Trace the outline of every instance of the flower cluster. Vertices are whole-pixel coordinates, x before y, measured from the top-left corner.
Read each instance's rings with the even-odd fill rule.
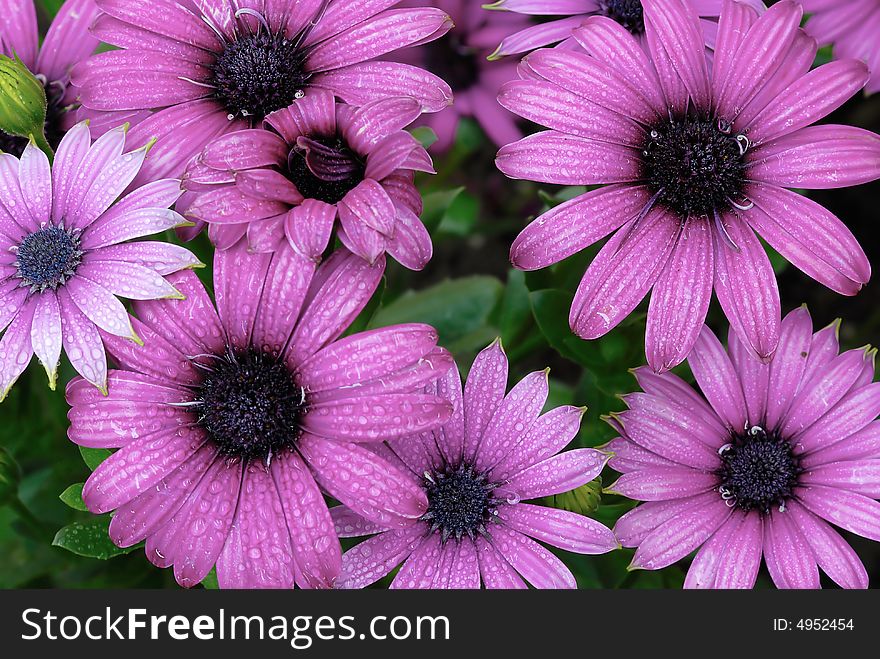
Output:
[[[880,412],[880,384],[873,383],[875,351],[862,349],[839,353],[836,324],[814,333],[809,313],[801,307],[784,318],[779,348],[769,365],[753,359],[734,331],[730,334],[727,354],[712,331],[704,327],[688,361],[702,395],[676,376],[642,370],[635,373],[644,391],[625,397],[629,409],[610,421],[622,435],[606,448],[614,453],[610,466],[623,474],[609,489],[645,503],[620,518],[614,530],[623,546],[638,547],[631,568],[660,569],[699,549],[687,573],[686,588],[752,588],[763,557],[773,582],[780,588],[819,588],[819,567],[837,584],[846,588],[867,588],[869,578],[859,557],[831,525],[880,542],[880,466],[880,426],[875,420]]]
[[[706,58],[697,13],[682,0],[644,0],[643,4],[648,53],[625,28],[605,17],[590,17],[572,34],[582,51],[543,49],[528,55],[521,64],[522,79],[506,84],[498,99],[505,107],[550,128],[499,150],[496,164],[507,176],[563,185],[603,185],[545,213],[524,230],[512,245],[511,261],[526,271],[549,266],[613,233],[586,272],[571,306],[570,323],[573,331],[586,340],[602,336],[619,324],[653,288],[646,335],[647,359],[652,368],[662,372],[682,362],[693,347],[706,316],[713,291],[744,345],[761,360],[775,352],[780,332],[780,298],[771,264],[757,234],[809,276],[844,295],[854,295],[870,279],[871,267],[862,248],[847,227],[825,208],[786,188],[825,189],[859,184],[880,178],[880,136],[852,126],[810,125],[831,113],[865,85],[870,75],[862,61],[840,60],[810,71],[817,45],[800,27],[803,8],[788,0],[778,3],[761,15],[733,0],[724,1],[711,67]]]
[[[778,588],[820,587],[820,569],[840,587],[867,588],[868,571],[839,529],[880,542],[880,385],[874,383],[874,349],[840,351],[836,324],[816,332],[805,306],[783,317],[779,287],[764,242],[806,274],[840,295],[853,296],[870,280],[872,264],[849,227],[803,192],[864,184],[880,178],[880,136],[861,128],[820,122],[861,90],[878,90],[880,9],[875,0],[763,3],[757,0],[502,0],[486,6],[447,0],[66,0],[41,43],[33,0],[0,0],[0,54],[5,55],[1,94],[17,95],[25,73],[30,106],[45,109],[45,127],[0,134],[0,402],[37,355],[55,389],[63,353],[77,374],[66,386],[70,440],[83,449],[104,450],[74,504],[104,518],[118,549],[144,544],[147,558],[187,588],[206,582],[213,569],[222,588],[366,588],[386,578],[393,588],[575,588],[579,581],[555,550],[589,555],[634,549],[631,569],[657,570],[691,557],[686,587],[752,588],[763,563]],[[509,258],[519,270],[545,269],[602,241],[571,301],[569,327],[578,337],[551,335],[520,289],[505,297],[500,324],[531,311],[547,342],[566,356],[615,329],[651,294],[644,334],[647,365],[634,370],[642,391],[622,397],[628,409],[606,417],[618,437],[609,442],[580,434],[585,408],[551,404],[549,370],[527,373],[508,391],[509,361],[498,339],[477,355],[463,384],[459,369],[490,339],[468,327],[469,350],[426,323],[381,320],[387,260],[415,272],[427,267],[434,250],[419,183],[435,164],[410,127],[426,124],[438,133],[437,154],[447,153],[465,116],[475,118],[499,149],[495,165],[508,178],[579,188],[526,227],[513,242]],[[195,274],[205,264],[170,236],[193,240],[205,227],[213,250],[208,277]],[[705,323],[714,293],[730,325],[727,350]],[[813,69],[819,44],[834,43],[836,60]],[[598,509],[600,493],[640,502]],[[686,361],[697,387],[669,371]],[[458,300],[427,303],[438,319]],[[621,476],[602,491],[606,465]],[[530,121],[547,129],[523,137]],[[134,240],[166,232],[170,241]]]

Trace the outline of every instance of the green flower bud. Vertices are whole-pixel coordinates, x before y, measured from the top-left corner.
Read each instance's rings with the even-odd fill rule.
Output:
[[[0,130],[12,136],[30,138],[42,149],[51,151],[44,135],[47,110],[47,100],[44,86],[26,67],[19,58],[13,59],[0,54]]]
[[[589,515],[595,512],[598,508],[601,500],[602,488],[602,484],[601,477],[571,491],[545,498],[545,503],[550,506],[576,513],[584,515]]]
[[[4,505],[17,498],[21,477],[21,472],[18,464],[4,448],[0,447],[0,506]]]

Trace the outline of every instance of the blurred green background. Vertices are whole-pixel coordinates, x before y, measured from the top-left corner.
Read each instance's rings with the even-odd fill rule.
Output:
[[[423,273],[413,273],[391,263],[383,286],[354,329],[413,321],[427,322],[438,328],[441,343],[453,352],[464,373],[478,351],[500,335],[510,360],[512,382],[531,371],[551,366],[551,398],[547,407],[569,404],[590,406],[577,442],[580,446],[599,446],[614,436],[599,416],[624,408],[618,396],[636,388],[629,370],[644,363],[643,341],[646,303],[619,328],[601,340],[586,343],[571,335],[566,322],[572,293],[595,249],[576,256],[548,270],[526,274],[509,269],[508,250],[513,239],[529,220],[547,208],[583,191],[508,180],[493,167],[494,148],[475,123],[462,122],[454,149],[434,162],[439,175],[421,179],[426,208],[423,218],[435,241],[435,257]],[[77,489],[101,456],[99,452],[82,453],[66,437],[67,422],[63,386],[74,374],[69,364],[63,364],[57,392],[49,391],[43,370],[35,360],[0,408],[0,489],[0,588],[47,587],[92,588],[176,587],[171,572],[150,566],[139,547],[126,553],[113,547],[106,536],[108,517],[95,517],[82,510]],[[823,288],[774,255],[785,312],[807,302],[817,328],[842,317],[841,342],[846,349],[880,341],[880,282],[875,281],[854,298],[843,298]],[[652,588],[681,586],[686,566],[674,566],[660,572],[625,571],[633,552],[624,549],[598,558],[559,552],[583,588]],[[880,262],[880,245],[877,230],[880,182],[856,188],[810,194],[849,224],[875,264]],[[827,120],[832,123],[847,123],[880,132],[880,97],[857,97]],[[880,583],[880,545],[852,537],[851,542],[865,562],[873,585]],[[633,504],[606,495],[592,515],[610,525]],[[708,324],[726,334],[726,325],[717,304],[713,303]],[[189,246],[209,265],[211,250],[204,236]],[[44,19],[56,10],[61,0],[42,0]],[[210,288],[210,267],[199,271]],[[17,497],[13,496],[19,468],[22,475]],[[758,585],[769,586],[769,579],[763,572]],[[677,371],[689,379],[686,366]]]

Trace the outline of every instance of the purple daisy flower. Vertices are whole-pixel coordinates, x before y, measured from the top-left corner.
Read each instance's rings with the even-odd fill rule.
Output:
[[[140,342],[127,311],[117,296],[132,299],[178,298],[180,294],[165,277],[177,271],[202,265],[187,249],[159,242],[124,243],[130,239],[150,235],[186,223],[183,217],[168,209],[181,195],[179,180],[159,180],[115,202],[141,168],[149,147],[124,154],[125,126],[107,133],[92,144],[86,122],[74,126],[60,142],[52,168],[45,154],[30,142],[20,158],[0,153],[0,330],[6,329],[0,344],[0,401],[6,396],[35,353],[44,366],[54,390],[62,347],[78,373],[106,394],[107,369],[102,337],[123,337],[124,343]]]
[[[391,588],[479,588],[482,583],[487,588],[525,588],[524,580],[538,588],[575,588],[577,583],[568,568],[552,553],[532,538],[569,551],[585,554],[605,553],[619,546],[612,532],[600,523],[576,513],[520,502],[566,492],[596,479],[608,458],[594,449],[578,449],[557,453],[577,435],[584,409],[564,406],[540,415],[548,396],[547,371],[529,374],[505,396],[509,363],[498,341],[477,356],[464,388],[455,367],[429,389],[452,401],[453,415],[442,429],[373,446],[375,450],[408,474],[410,482],[425,494],[428,507],[421,516],[393,529],[374,524],[354,511],[339,506],[332,511],[340,538],[376,534],[343,554],[339,588],[360,588],[375,582],[402,563]]]
[[[850,126],[809,126],[841,105],[866,83],[869,74],[862,61],[836,61],[811,71],[817,43],[799,28],[802,8],[786,0],[761,15],[742,3],[725,0],[720,20],[718,44],[710,72],[706,62],[696,12],[680,0],[644,0],[646,33],[651,60],[627,31],[606,17],[592,17],[573,34],[587,53],[544,48],[527,56],[522,64],[523,79],[504,86],[499,101],[508,109],[551,128],[500,149],[496,165],[510,177],[564,185],[604,185],[546,212],[522,232],[512,245],[511,260],[518,269],[530,270],[548,267],[616,231],[589,267],[575,295],[570,316],[571,329],[585,340],[602,336],[623,320],[653,288],[647,323],[646,350],[649,365],[660,372],[684,360],[700,332],[713,292],[743,343],[763,360],[772,356],[779,338],[780,302],[774,271],[756,233],[806,274],[839,293],[854,296],[869,279],[872,270],[864,252],[848,228],[822,206],[785,188],[825,189],[856,185],[880,178],[880,136]]]
[[[848,58],[859,59],[866,62],[872,74],[866,88],[867,93],[880,92],[880,0],[798,0],[810,17],[804,29],[822,45],[834,44],[834,57],[841,59]]]
[[[70,85],[70,72],[72,67],[92,54],[99,42],[87,30],[99,12],[93,0],[66,0],[51,24],[41,47],[34,0],[0,0],[0,53],[9,56],[17,55],[44,86],[47,98],[46,137],[52,148],[56,148],[64,135],[75,124],[75,113],[70,111],[75,105],[77,93]],[[28,142],[25,138],[8,136],[0,131],[0,150],[18,157],[22,155]]]
[[[803,307],[785,317],[778,351],[768,364],[755,359],[733,331],[729,335],[728,354],[711,330],[704,328],[688,361],[703,396],[674,374],[655,374],[642,368],[635,373],[644,392],[624,397],[629,409],[610,421],[622,435],[607,447],[614,455],[609,464],[623,475],[609,490],[646,502],[620,518],[614,530],[622,545],[637,548],[631,569],[661,569],[697,550],[684,586],[699,588],[752,588],[763,557],[774,583],[781,588],[817,588],[820,584],[818,567],[843,588],[867,588],[869,579],[859,557],[831,525],[880,542],[880,444],[880,383],[873,383],[875,350],[859,349],[838,354],[837,323],[813,334],[811,317]]]
[[[327,247],[337,218],[340,224],[337,234],[347,248],[370,263],[375,263],[386,251],[408,268],[420,271],[432,256],[431,238],[419,218],[423,204],[413,182],[414,170],[434,173],[429,155],[411,134],[402,130],[421,114],[418,102],[411,98],[392,98],[371,102],[359,108],[336,103],[332,93],[318,90],[265,118],[268,129],[238,131],[215,140],[190,164],[184,177],[184,187],[194,194],[186,215],[207,223],[214,245],[224,250],[246,236],[251,251],[272,252],[286,239],[298,253],[317,262]]]
[[[503,39],[493,54],[493,58],[523,53],[564,41],[567,46],[575,46],[571,33],[592,16],[603,16],[615,21],[640,40],[642,45],[646,47],[644,14],[641,0],[498,0],[491,4],[484,5],[485,9],[502,10],[531,15],[553,17],[549,21],[523,29]],[[688,0],[699,16],[699,27],[708,48],[714,50],[717,38],[718,20],[721,12],[722,0]],[[766,8],[761,0],[737,0],[761,12]]]
[[[517,78],[515,61],[491,62],[486,60],[506,34],[526,27],[530,22],[528,17],[512,13],[493,15],[471,0],[414,0],[406,4],[410,6],[434,5],[450,15],[456,27],[443,38],[419,48],[402,51],[396,58],[433,71],[450,84],[454,95],[454,104],[441,112],[423,117],[418,124],[430,127],[438,138],[430,150],[443,153],[453,145],[459,121],[462,117],[473,117],[493,142],[500,146],[522,138],[522,132],[517,126],[517,117],[499,106],[496,99],[501,87],[505,82]]]
[[[95,0],[102,11],[92,30],[99,39],[122,49],[99,54],[76,67],[73,76],[86,115],[102,126],[128,121],[137,124],[132,131],[132,140],[158,139],[151,167],[142,173],[142,182],[161,176],[180,176],[189,160],[217,136],[261,124],[264,117],[317,89],[326,89],[355,106],[390,96],[409,96],[417,99],[424,111],[439,111],[452,102],[449,87],[434,75],[412,66],[375,60],[383,54],[441,37],[452,26],[448,16],[436,9],[388,10],[395,0],[192,0]]]
[[[424,493],[396,468],[364,447],[368,444],[435,428],[449,417],[452,406],[440,397],[423,393],[424,386],[453,366],[450,354],[438,347],[435,329],[422,325],[399,325],[339,338],[371,298],[384,272],[384,261],[373,266],[341,249],[320,266],[289,249],[270,254],[251,254],[243,244],[215,255],[214,287],[217,309],[194,273],[180,273],[171,280],[187,297],[180,301],[136,302],[136,326],[145,346],[110,338],[106,345],[120,367],[109,374],[109,397],[101,396],[79,379],[68,385],[70,439],[81,446],[119,449],[96,469],[83,488],[83,500],[94,513],[114,512],[109,537],[123,548],[145,540],[147,558],[160,568],[173,565],[176,581],[187,588],[201,582],[215,563],[220,587],[331,587],[340,569],[341,550],[322,492],[328,493],[366,518],[389,526],[407,526],[428,509]]]

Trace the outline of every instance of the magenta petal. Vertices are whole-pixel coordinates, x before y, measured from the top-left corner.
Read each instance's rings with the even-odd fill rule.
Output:
[[[572,305],[569,321],[574,332],[583,339],[593,339],[603,336],[625,319],[635,308],[654,285],[666,264],[680,234],[678,219],[664,211],[656,209],[648,213],[637,227],[632,222],[618,230],[617,234],[607,243],[593,261],[582,279]]]
[[[704,327],[688,361],[701,390],[712,407],[732,430],[739,431],[745,426],[747,419],[745,402],[740,381],[729,358],[720,342],[715,335],[708,327]]]
[[[107,369],[103,338],[92,322],[83,315],[66,290],[58,290],[58,298],[61,309],[63,348],[75,370],[85,379],[100,389],[106,391]],[[134,348],[137,345],[127,339],[120,339]],[[4,342],[9,334],[11,327],[4,336]]]
[[[330,514],[334,524],[335,533],[341,538],[366,536],[385,532],[387,529],[378,524],[370,521],[343,505],[339,505],[329,509]]]
[[[686,556],[697,548],[708,538],[727,520],[732,510],[726,506],[718,495],[714,503],[700,507],[688,508],[673,518],[661,524],[647,535],[639,545],[631,565],[631,569],[647,569],[654,570],[666,567]]]
[[[841,461],[865,459],[880,459],[880,423],[872,422],[864,429],[846,438],[824,446],[813,452],[801,456],[801,468],[808,469],[815,466]]]
[[[480,571],[477,552],[474,540],[464,537],[458,543],[457,551],[450,570],[446,587],[452,589],[480,589]]]
[[[688,222],[683,229],[665,267],[653,289],[649,307],[645,342],[648,362],[655,371],[662,372],[670,369],[684,361],[697,341],[711,301],[714,275],[714,249],[711,229],[707,223],[698,220]]]
[[[809,312],[803,307],[788,314],[782,323],[779,347],[770,366],[767,401],[766,421],[768,428],[777,428],[782,421],[801,383],[812,339],[812,322]]]
[[[266,279],[272,256],[268,254],[255,254],[248,252],[245,243],[241,242],[233,248],[215,252],[215,282],[217,282],[215,293],[217,308],[224,327],[233,346],[243,349],[249,347],[255,319],[254,311],[260,299]]]
[[[873,498],[880,498],[880,459],[868,459],[866,460],[850,460],[816,466],[802,475],[800,481],[803,485],[817,484],[858,493]]]
[[[808,429],[844,398],[859,378],[865,361],[868,357],[864,350],[852,350],[842,354],[804,383],[791,405],[780,428],[784,436],[795,436]]]
[[[844,539],[826,523],[801,506],[797,501],[791,501],[788,506],[788,510],[793,520],[793,525],[801,530],[814,555],[819,566],[837,584],[844,588],[866,589],[869,585],[868,574],[861,560],[856,553]]]
[[[429,232],[417,215],[404,205],[395,204],[396,214],[396,222],[393,236],[386,243],[386,249],[389,255],[409,270],[421,271],[433,257],[433,246]]]
[[[497,168],[510,178],[565,185],[586,185],[637,181],[640,177],[640,162],[634,150],[624,146],[580,138],[550,130],[537,133],[501,148],[496,159]]]
[[[813,70],[797,80],[780,93],[751,123],[748,133],[750,140],[756,144],[764,143],[810,125],[826,116],[836,109],[863,87],[869,76],[867,68],[863,62],[852,60],[843,60],[828,63]]]
[[[62,327],[60,306],[56,294],[52,291],[45,291],[37,300],[34,310],[32,324],[30,329],[32,346],[34,353],[43,365],[48,375],[50,386],[54,389],[56,383],[58,366],[62,348]]]
[[[341,549],[327,505],[309,469],[300,457],[291,451],[276,458],[271,465],[271,474],[278,492],[289,532],[289,537],[297,570],[297,582],[310,588],[330,588],[341,570]]]
[[[218,582],[221,588],[294,588],[293,554],[290,536],[276,486],[271,475],[259,461],[251,461],[245,469],[237,511],[226,542],[216,564]]]
[[[542,410],[549,394],[549,383],[547,370],[530,374],[517,383],[497,407],[489,422],[476,455],[476,466],[478,470],[486,469],[495,464],[511,451],[511,449],[521,441],[522,433],[530,428]]]
[[[420,359],[435,347],[438,339],[436,331],[430,326],[418,324],[407,324],[362,332],[332,343],[302,363],[297,370],[302,382],[308,384],[309,391],[321,391],[330,389],[351,387],[373,379],[389,375]]]
[[[34,353],[32,348],[31,329],[34,312],[36,308],[36,301],[30,300],[20,309],[0,340],[0,400],[5,399],[12,387],[28,365]],[[103,378],[99,379],[95,376],[94,381],[103,383]]]
[[[715,504],[720,497],[716,491],[710,491],[702,494],[686,498],[644,503],[624,514],[615,525],[613,530],[620,543],[626,547],[637,547],[652,532],[670,520],[685,512]]]
[[[162,480],[157,486],[147,490],[136,498],[117,509],[111,520],[109,531],[109,536],[118,547],[130,547],[160,531],[171,517],[179,510],[215,459],[217,449],[206,443],[174,472]]]
[[[574,449],[557,455],[537,463],[513,476],[497,490],[499,496],[505,497],[510,501],[531,499],[563,493],[577,488],[595,479],[601,472],[607,461],[607,456],[593,449]]]
[[[627,396],[625,401],[632,408],[622,413],[616,418],[628,439],[657,455],[684,466],[711,471],[718,466],[718,449],[729,438],[729,431],[717,428],[712,423],[706,423],[702,417],[671,401],[646,394],[635,393]]]
[[[818,567],[808,543],[798,528],[793,523],[789,514],[772,511],[764,526],[764,555],[768,570],[775,585],[779,588],[815,589],[820,587]]]
[[[728,354],[742,386],[748,419],[753,420],[764,419],[766,415],[770,369],[770,365],[760,360],[749,350],[744,346],[733,327],[728,330]]]
[[[697,14],[688,4],[672,2],[657,2],[653,0],[645,0],[643,4],[648,44],[661,77],[661,83],[665,82],[664,68],[670,65],[656,61],[664,52],[671,57],[671,66],[686,89],[690,98],[697,107],[706,107],[710,99],[709,79],[706,62],[704,40]]]
[[[830,446],[861,431],[874,421],[880,413],[880,383],[872,383],[865,386],[855,388],[846,395],[815,423],[796,436],[794,445],[798,451],[807,453]],[[873,375],[873,364],[870,373]]]
[[[757,514],[745,514],[736,511],[701,548],[689,569],[685,583],[685,588],[712,588],[729,589],[733,588],[748,589],[754,587],[762,557],[762,543],[763,529],[762,518]]]
[[[738,249],[732,248],[722,236],[715,236],[715,293],[728,319],[746,345],[761,359],[768,359],[775,352],[778,341],[781,318],[781,307],[776,277],[764,248],[753,232],[739,216],[728,213],[722,220],[726,232]]]
[[[251,334],[251,344],[274,354],[281,354],[290,336],[291,328],[295,326],[315,271],[315,263],[290,249],[280,249],[273,254],[262,287],[263,300],[273,300],[271,304],[262,303],[258,307]],[[247,319],[241,317],[242,326]]]
[[[880,541],[880,502],[859,494],[819,485],[812,485],[796,492],[803,506],[825,520],[848,531],[876,541]]]
[[[623,474],[618,480],[608,487],[609,491],[642,501],[661,501],[689,497],[714,489],[718,484],[719,480],[717,475],[682,466],[657,466]]]
[[[536,270],[556,263],[589,246],[614,231],[639,214],[648,202],[649,194],[645,188],[626,185],[612,185],[595,190],[579,196],[552,209],[535,220],[518,235],[511,248],[510,258],[514,266],[523,270]]]
[[[553,456],[570,443],[575,437],[580,429],[585,408],[576,408],[572,406],[562,406],[553,409],[538,418],[522,436],[520,441],[499,460],[490,470],[491,477],[498,481],[504,481],[525,468]]]
[[[413,550],[390,585],[390,589],[426,589],[431,588],[442,560],[446,552],[452,549],[452,545],[441,545],[440,533],[435,533],[422,540]]]
[[[499,511],[500,516],[508,526],[524,534],[565,550],[585,554],[601,554],[614,550],[619,546],[611,530],[595,520],[568,511],[527,504],[519,504],[510,506],[503,506]]]
[[[465,430],[464,459],[474,459],[490,419],[503,398],[507,387],[508,367],[507,359],[499,342],[495,342],[479,354],[472,365],[464,389],[464,416]]]
[[[157,433],[133,440],[102,463],[89,478],[83,489],[83,501],[94,514],[102,514],[120,507],[141,493],[148,490],[193,455],[206,440],[203,432],[199,429],[180,428]]]
[[[482,581],[486,589],[526,589],[526,585],[508,562],[486,538],[478,537],[475,542]]]
[[[192,587],[202,582],[215,563],[227,539],[238,500],[242,474],[242,463],[230,463],[223,459],[217,459],[193,492],[183,509],[169,522],[169,526],[177,529],[174,541],[177,546],[174,551],[174,574],[178,584],[184,587]]]
[[[751,179],[785,187],[812,189],[831,189],[863,184],[880,178],[880,136],[860,128],[848,126],[824,125],[803,128],[792,134],[777,139],[753,151],[748,173]]]
[[[498,551],[522,577],[536,588],[543,589],[574,589],[577,585],[574,577],[566,566],[551,552],[524,535],[504,526],[495,526],[490,529],[491,536]]]
[[[448,402],[431,395],[408,393],[393,393],[382,395],[371,395],[318,402],[311,406],[301,422],[304,429],[320,437],[347,442],[373,442],[387,440],[436,428],[449,418],[451,407]]]
[[[752,227],[769,243],[796,266],[815,279],[838,292],[847,295],[854,295],[871,277],[871,265],[861,246],[850,230],[835,216],[822,206],[801,195],[778,187],[755,183],[750,185],[748,194],[757,206],[749,212],[747,218]]]
[[[329,244],[336,216],[336,207],[321,201],[311,199],[307,199],[300,205],[292,209],[285,218],[285,233],[293,249],[305,257],[317,263]]]
[[[286,355],[287,362],[294,367],[300,362],[340,336],[367,304],[375,291],[384,273],[385,261],[382,257],[372,266],[347,250],[337,250],[316,272],[307,296],[302,317],[291,338]]]
[[[426,511],[427,503],[424,493],[411,476],[396,469],[390,463],[358,445],[341,442],[330,441],[305,434],[299,440],[298,445],[305,460],[314,471],[316,479],[329,494],[365,518],[388,528],[400,528],[408,526]]]
[[[345,102],[353,105],[362,106],[375,99],[377,91],[392,97],[405,96],[417,100],[424,112],[438,112],[448,107],[452,102],[452,91],[445,81],[419,67],[395,62],[371,61],[347,66],[343,68],[321,73],[313,78],[313,85],[331,90]]]
[[[408,528],[383,532],[357,545],[343,554],[341,574],[336,584],[336,588],[349,589],[365,588],[385,576],[411,554],[424,532],[424,528],[417,524]]]

